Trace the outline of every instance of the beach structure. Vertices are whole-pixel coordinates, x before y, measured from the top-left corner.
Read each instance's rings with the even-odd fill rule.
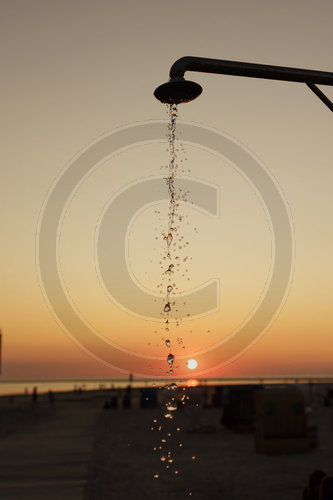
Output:
[[[283,453],[296,453],[309,451],[311,447],[316,446],[316,428],[311,428],[308,426],[307,417],[303,395],[297,388],[291,387],[286,388],[279,388],[267,389],[260,391],[254,391],[254,402],[256,419],[255,422],[255,448],[258,453],[276,454]]]
[[[238,386],[230,387],[226,386],[223,391],[222,396],[222,414],[221,423],[226,427],[238,432],[252,431],[255,415],[254,410],[253,395],[254,389],[259,390],[260,386],[244,385],[240,385]]]

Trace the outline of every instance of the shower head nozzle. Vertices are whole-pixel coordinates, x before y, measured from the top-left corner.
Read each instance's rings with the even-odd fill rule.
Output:
[[[173,78],[168,82],[159,86],[154,92],[154,96],[163,103],[170,104],[177,104],[189,102],[193,100],[197,97],[202,93],[202,87],[198,84],[194,82],[186,80],[183,78]]]

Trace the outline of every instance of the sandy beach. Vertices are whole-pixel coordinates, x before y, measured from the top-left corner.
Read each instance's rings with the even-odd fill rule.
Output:
[[[319,447],[306,453],[269,456],[255,453],[253,434],[237,434],[219,426],[220,410],[212,409],[203,410],[208,421],[216,423],[216,432],[183,432],[169,447],[175,450],[175,462],[170,470],[166,470],[160,460],[161,453],[152,451],[159,440],[155,432],[149,430],[152,422],[156,415],[156,410],[125,410],[106,412],[100,416],[99,427],[85,492],[85,500],[102,499],[122,500],[127,498],[150,499],[181,499],[190,497],[200,499],[211,499],[238,500],[242,499],[267,500],[296,500],[302,498],[302,491],[311,472],[315,469],[322,469],[328,473],[333,472],[333,432],[330,428],[331,411],[325,408],[319,408],[312,417],[319,425]],[[183,442],[183,447],[177,450],[177,442]],[[160,474],[158,479],[152,478],[155,473]],[[174,470],[180,471],[176,476]]]
[[[96,426],[96,417],[99,411],[99,407],[96,403],[95,398],[87,397],[76,398],[71,394],[58,394],[53,405],[48,401],[47,395],[39,396],[36,404],[32,403],[30,396],[17,397],[12,401],[6,397],[0,399],[0,499],[81,499],[87,476],[87,465],[90,461]]]
[[[296,500],[302,498],[302,491],[311,472],[316,469],[322,469],[330,475],[333,471],[333,452],[332,407],[314,407],[310,421],[318,425],[319,446],[305,453],[270,455],[256,454],[253,432],[233,432],[220,425],[221,408],[198,409],[194,407],[177,411],[173,420],[167,419],[159,408],[129,408],[103,409],[106,393],[99,391],[80,394],[57,394],[54,406],[44,395],[35,405],[28,396],[17,397],[11,402],[6,398],[1,398],[0,407],[1,432],[0,437],[0,498],[5,499],[82,499],[86,500],[159,499],[181,499],[190,497],[199,499],[250,500]],[[198,416],[206,425],[195,431],[191,425]],[[174,462],[160,461],[164,454]]]

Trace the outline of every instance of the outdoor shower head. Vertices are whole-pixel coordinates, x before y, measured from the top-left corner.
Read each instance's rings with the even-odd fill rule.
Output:
[[[154,95],[157,99],[163,103],[170,104],[177,104],[189,102],[193,100],[200,95],[202,91],[202,87],[198,84],[194,82],[186,80],[183,78],[172,78],[166,83],[161,85],[154,91]]]
[[[185,80],[184,75],[186,71],[191,71],[218,74],[286,81],[298,82],[305,83],[312,92],[333,112],[333,103],[317,86],[317,84],[333,86],[333,73],[328,72],[295,68],[231,61],[189,56],[185,56],[177,60],[172,66],[170,70],[170,81],[158,87],[154,92],[155,97],[163,103],[172,104],[177,104],[191,101],[200,95],[202,91],[202,87],[198,84],[194,82]]]

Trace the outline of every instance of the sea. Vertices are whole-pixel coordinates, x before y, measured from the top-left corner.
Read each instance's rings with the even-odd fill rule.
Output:
[[[84,391],[95,390],[106,390],[116,388],[124,388],[130,385],[134,388],[157,387],[162,387],[173,382],[182,385],[192,387],[200,385],[214,386],[251,385],[263,385],[267,386],[296,384],[303,385],[311,384],[316,385],[320,384],[329,387],[333,386],[333,376],[327,377],[300,377],[291,376],[287,377],[226,378],[188,379],[167,378],[161,379],[120,378],[98,379],[47,379],[25,380],[0,380],[0,396],[8,395],[31,394],[35,387],[39,393],[45,393],[51,390],[54,392],[66,392],[80,390]]]

